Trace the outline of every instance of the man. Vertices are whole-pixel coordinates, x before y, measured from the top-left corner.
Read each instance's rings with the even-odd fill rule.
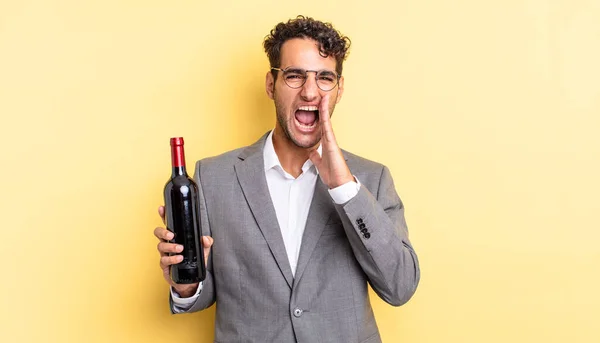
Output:
[[[266,76],[266,93],[274,101],[277,118],[275,128],[252,145],[196,162],[195,179],[200,189],[199,199],[205,256],[207,261],[207,278],[199,285],[176,285],[169,278],[169,267],[181,261],[180,255],[168,256],[182,251],[182,247],[165,242],[173,235],[162,227],[156,229],[163,273],[171,288],[171,309],[173,313],[199,311],[216,303],[215,342],[381,342],[368,295],[368,283],[385,302],[398,307],[409,300],[416,290],[420,275],[417,257],[408,238],[403,205],[396,192],[389,170],[384,166],[341,150],[337,144],[329,117],[343,94],[342,64],[349,46],[349,40],[328,24],[301,16],[286,23],[279,23],[265,40],[264,46],[272,67]],[[164,220],[164,210],[161,206],[158,210]]]

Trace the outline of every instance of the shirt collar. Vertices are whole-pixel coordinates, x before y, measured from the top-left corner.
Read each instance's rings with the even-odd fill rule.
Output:
[[[284,171],[283,168],[275,151],[273,143],[273,134],[274,130],[271,131],[266,139],[263,151],[264,163],[264,168],[265,172],[273,168],[280,169],[278,170]],[[302,168],[303,174],[312,167],[314,166],[312,162],[309,158],[304,164]],[[319,155],[322,155],[322,147],[320,143],[317,149]]]

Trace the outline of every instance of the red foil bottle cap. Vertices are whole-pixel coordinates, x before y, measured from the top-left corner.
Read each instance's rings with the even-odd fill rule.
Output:
[[[184,141],[183,137],[174,137],[170,139],[170,145],[173,146],[182,146],[184,145]]]
[[[175,137],[170,139],[171,150],[172,160],[172,167],[185,167],[184,141],[183,137]]]

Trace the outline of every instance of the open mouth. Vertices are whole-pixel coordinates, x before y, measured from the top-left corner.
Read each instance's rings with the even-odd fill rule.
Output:
[[[304,129],[309,130],[315,127],[318,122],[319,118],[319,112],[317,106],[301,106],[295,113],[295,117],[296,121],[300,128]]]

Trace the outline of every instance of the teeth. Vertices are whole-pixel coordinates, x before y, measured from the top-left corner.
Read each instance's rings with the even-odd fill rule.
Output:
[[[317,106],[302,106],[298,108],[300,109],[298,110],[309,111],[316,111],[318,110]]]
[[[311,125],[306,125],[299,122],[297,122],[300,127],[308,129],[314,127],[315,125],[315,123],[314,123]]]

